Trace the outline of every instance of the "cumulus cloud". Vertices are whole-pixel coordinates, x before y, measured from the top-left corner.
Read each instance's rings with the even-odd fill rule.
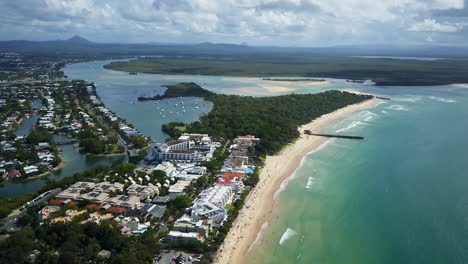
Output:
[[[205,41],[239,43],[246,42],[256,44],[310,46],[380,42],[385,43],[396,41],[403,43],[416,40],[424,41],[425,37],[420,36],[418,32],[437,32],[441,34],[455,34],[465,27],[466,21],[448,15],[466,11],[463,0],[267,0],[136,0],[128,1],[106,0],[0,0],[1,18],[0,39],[41,39],[66,38],[76,33],[97,41],[120,41],[145,42],[150,41],[173,42],[200,42]],[[464,36],[460,33],[459,38],[461,42],[466,41]]]
[[[438,23],[435,19],[426,19],[423,21],[415,24],[409,28],[410,31],[431,32],[456,32],[459,28],[455,25]]]

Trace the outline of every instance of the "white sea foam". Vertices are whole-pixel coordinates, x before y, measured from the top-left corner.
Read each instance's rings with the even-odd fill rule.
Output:
[[[302,158],[300,163],[291,176],[287,178],[283,181],[278,189],[274,194],[274,199],[276,199],[279,194],[285,190],[290,180],[292,180],[296,174],[296,171],[304,165],[302,164],[306,161],[305,160],[309,155],[322,149],[329,145],[331,143],[335,141],[335,139],[330,139],[328,140],[320,145],[320,146],[308,153]]]
[[[395,101],[410,102],[414,102],[412,103],[420,101],[423,98],[419,97],[410,97],[408,98],[402,98],[394,99]]]
[[[298,234],[297,233],[297,232],[290,228],[287,228],[285,232],[283,234],[279,242],[279,245],[281,245],[289,239]]]
[[[336,131],[336,133],[343,132],[358,126],[363,126],[368,125],[368,124],[361,121],[352,121],[349,125]]]
[[[410,110],[402,105],[391,105],[385,108],[388,109],[398,111],[408,111]]]
[[[438,97],[430,96],[427,98],[441,102],[449,103],[453,103],[457,102],[455,100]]]
[[[360,116],[363,120],[363,121],[368,122],[372,121],[373,120],[379,116],[377,114],[367,110],[365,111],[363,111]]]
[[[306,186],[306,189],[310,189],[312,186],[314,184],[315,180],[312,176],[309,176]]]
[[[269,224],[268,221],[265,221],[262,226],[260,230],[257,235],[256,239],[254,241],[249,247],[247,251],[248,253],[254,245],[260,241],[260,237],[261,237],[264,231],[265,231]]]

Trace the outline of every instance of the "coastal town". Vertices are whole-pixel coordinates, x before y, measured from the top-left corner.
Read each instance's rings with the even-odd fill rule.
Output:
[[[135,1],[87,0],[0,0],[0,227],[0,264],[371,264],[468,263],[468,209],[468,173],[468,0],[343,1],[297,0],[139,0]]]
[[[228,231],[258,175],[255,159],[255,147],[261,139],[251,135],[239,135],[231,141],[219,141],[207,134],[185,133],[167,142],[153,143],[151,138],[145,136],[105,106],[97,94],[95,84],[77,80],[68,80],[54,63],[42,65],[26,64],[21,54],[0,54],[2,63],[21,66],[22,72],[2,73],[0,88],[1,131],[0,174],[3,182],[19,182],[38,177],[45,177],[63,166],[60,145],[72,145],[85,155],[127,155],[133,161],[99,169],[85,180],[79,179],[57,184],[53,190],[49,190],[22,204],[7,217],[1,229],[4,234],[3,239],[29,225],[52,225],[72,223],[115,226],[123,236],[140,236],[148,232],[154,233],[154,239],[163,245],[164,252],[153,256],[155,263],[161,263],[171,252],[180,252],[169,260],[179,263],[197,263],[203,260],[203,254],[207,248],[218,248],[218,242]],[[37,249],[28,253],[32,262],[41,255]],[[103,259],[110,257],[112,252],[102,249],[99,254]]]

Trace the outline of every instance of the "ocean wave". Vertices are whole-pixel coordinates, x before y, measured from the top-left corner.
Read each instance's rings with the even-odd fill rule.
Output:
[[[298,234],[297,233],[297,232],[292,229],[288,227],[284,233],[283,234],[281,238],[280,237],[279,245],[281,245],[289,239]]]
[[[312,188],[313,183],[314,185],[315,179],[311,176],[310,175],[306,184],[306,187],[304,188],[308,189]]]
[[[388,114],[388,112],[384,110],[382,110],[381,113],[386,114]]]
[[[320,145],[320,146],[306,154],[301,160],[300,164],[299,165],[295,170],[292,175],[286,178],[281,184],[277,191],[274,193],[273,198],[276,199],[279,194],[285,190],[290,180],[294,179],[295,176],[298,169],[302,167],[304,163],[306,158],[311,154],[323,149],[330,144],[336,140],[334,139],[330,139],[328,140]]]
[[[293,179],[293,178],[295,174],[295,171],[291,176],[285,179],[281,184],[277,191],[274,193],[273,198],[276,199],[279,194],[285,190],[290,180]],[[302,166],[297,167],[299,168]]]
[[[363,120],[363,121],[368,122],[372,121],[379,116],[377,114],[372,112],[368,110],[365,111],[363,111],[360,116]]]
[[[248,253],[254,245],[260,241],[260,238],[264,231],[265,231],[269,224],[268,221],[265,221],[262,226],[260,230],[257,235],[256,239],[254,241],[249,247],[247,251]]]
[[[419,101],[423,98],[422,97],[416,96],[408,96],[410,97],[400,98],[393,98],[394,101],[408,102],[412,102],[414,103]]]
[[[450,99],[443,98],[441,97],[430,96],[427,98],[441,102],[450,103],[454,103],[457,101]]]
[[[368,124],[361,121],[352,121],[352,123],[345,127],[337,130],[336,133],[339,133],[353,128],[359,126],[364,126],[368,125]]]
[[[388,109],[398,111],[408,111],[410,110],[402,105],[391,105],[385,108]]]

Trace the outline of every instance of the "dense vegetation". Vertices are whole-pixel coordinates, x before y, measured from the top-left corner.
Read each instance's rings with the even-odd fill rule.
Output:
[[[276,152],[299,136],[298,126],[305,124],[321,116],[351,104],[358,103],[371,98],[370,96],[358,95],[350,93],[337,91],[329,91],[317,94],[294,94],[271,97],[254,97],[231,95],[211,94],[204,98],[215,105],[210,113],[201,117],[200,121],[184,126],[180,121],[167,124],[163,127],[163,131],[176,138],[180,133],[179,128],[183,127],[184,131],[198,133],[207,133],[217,138],[224,139],[232,139],[240,135],[250,134],[261,138],[260,144],[255,149],[261,154],[271,154]]]
[[[158,100],[166,98],[172,98],[184,96],[187,97],[191,96],[196,97],[204,97],[208,96],[212,94],[213,93],[209,91],[202,88],[195,83],[191,82],[187,83],[181,83],[173,85],[169,85],[165,86],[167,88],[163,95],[157,95],[153,97],[138,97],[138,100],[142,101],[147,100]]]
[[[9,239],[0,244],[0,258],[3,263],[25,263],[27,260],[31,251],[35,249],[38,250],[34,263],[103,263],[103,259],[98,256],[99,250],[107,250],[112,252],[111,257],[104,263],[151,263],[153,257],[158,253],[161,248],[159,240],[155,235],[155,231],[148,231],[139,236],[123,236],[117,226],[112,224],[105,224],[97,225],[93,223],[82,224],[76,223],[56,223],[56,224],[31,227],[27,227],[18,232],[13,234]]]
[[[348,57],[329,57],[319,56],[313,57],[309,56],[299,57],[276,57],[269,58],[247,57],[229,59],[169,58],[145,58],[123,62],[113,62],[105,66],[108,69],[132,72],[157,73],[164,74],[185,74],[229,76],[245,76],[262,77],[273,76],[312,77],[326,77],[359,80],[372,80],[379,85],[397,86],[402,85],[408,86],[421,85],[439,85],[468,82],[468,60],[444,60],[428,61],[385,59],[379,58],[375,59]]]

